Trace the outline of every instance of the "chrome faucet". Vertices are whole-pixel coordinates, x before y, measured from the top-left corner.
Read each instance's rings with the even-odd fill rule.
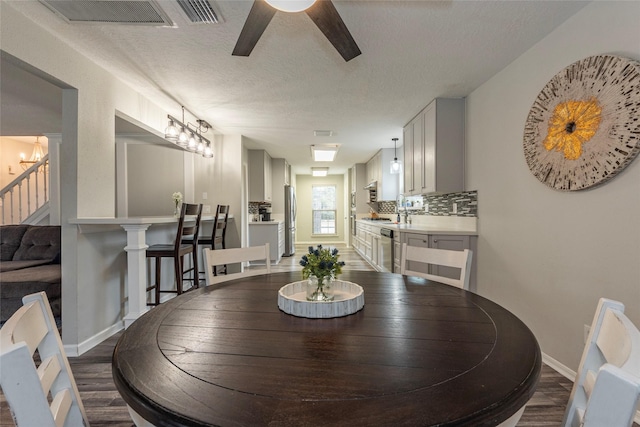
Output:
[[[410,224],[409,216],[409,212],[405,207],[404,214],[404,221],[406,224]]]

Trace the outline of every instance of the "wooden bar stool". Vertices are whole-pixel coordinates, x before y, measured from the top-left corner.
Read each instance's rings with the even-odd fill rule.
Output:
[[[197,236],[199,229],[202,210],[202,204],[193,204],[183,203],[179,219],[176,238],[173,244],[155,244],[146,249],[146,258],[155,258],[155,283],[147,288],[147,291],[155,290],[155,299],[153,303],[148,303],[148,305],[158,305],[160,302],[160,293],[176,293],[179,295],[183,293],[183,277],[185,273],[192,272],[192,274],[197,276]],[[176,286],[176,290],[161,290],[160,284],[161,270],[161,258],[174,258],[174,263]],[[184,256],[190,253],[192,254],[193,267],[185,271],[184,268]],[[199,281],[194,279],[194,286],[197,287]],[[187,244],[183,240],[183,238],[190,238]]]
[[[229,212],[229,205],[218,205],[216,211],[211,237],[198,238],[198,244],[209,246],[211,250],[222,249],[226,249],[225,238]],[[226,264],[213,267],[215,276],[222,273],[226,274]]]

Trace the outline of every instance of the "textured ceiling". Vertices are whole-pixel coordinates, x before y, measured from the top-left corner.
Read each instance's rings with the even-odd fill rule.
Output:
[[[212,0],[225,21],[214,25],[191,24],[173,0],[159,0],[158,4],[176,24],[174,28],[124,25],[70,25],[35,0],[6,2],[163,107],[172,115],[180,116],[179,105],[184,105],[190,113],[211,123],[217,132],[243,134],[254,148],[263,147],[274,157],[288,158],[296,173],[309,173],[311,144],[341,144],[338,160],[331,165],[330,173],[341,173],[353,163],[366,161],[380,148],[393,146],[392,137],[402,138],[402,127],[435,97],[464,97],[494,75],[586,4],[578,1],[389,1],[335,0],[334,4],[363,53],[348,63],[343,60],[306,14],[277,12],[249,58],[230,55],[253,2]],[[313,130],[333,130],[333,137],[314,137]],[[11,122],[4,112],[2,134],[8,134]]]

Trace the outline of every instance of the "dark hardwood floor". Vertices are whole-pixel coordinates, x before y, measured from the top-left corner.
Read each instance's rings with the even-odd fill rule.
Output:
[[[111,374],[111,357],[114,346],[121,334],[120,332],[79,357],[69,359],[91,426],[125,426],[129,427],[133,425],[124,402],[115,388]],[[537,391],[527,406],[518,426],[560,426],[565,407],[573,383],[544,364],[541,378]],[[371,270],[371,267],[350,248],[339,247],[342,261],[346,262],[344,269]],[[281,263],[274,267],[275,272],[300,268],[298,264],[299,256],[306,252],[306,246],[302,246],[297,249],[297,255],[293,257],[283,258]],[[0,395],[0,426],[14,426],[13,421],[3,395]]]

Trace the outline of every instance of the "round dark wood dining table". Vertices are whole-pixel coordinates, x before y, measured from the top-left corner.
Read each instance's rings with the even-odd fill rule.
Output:
[[[535,337],[522,321],[505,309],[487,299],[461,289],[415,277],[367,271],[345,271],[339,278],[363,286],[366,304],[361,311],[341,318],[311,319],[292,316],[277,309],[277,291],[284,285],[301,279],[301,272],[276,273],[239,279],[188,292],[158,306],[139,318],[125,331],[114,349],[112,370],[115,384],[128,406],[155,426],[420,426],[445,425],[492,426],[506,420],[523,407],[535,391],[541,371],[541,353]]]

